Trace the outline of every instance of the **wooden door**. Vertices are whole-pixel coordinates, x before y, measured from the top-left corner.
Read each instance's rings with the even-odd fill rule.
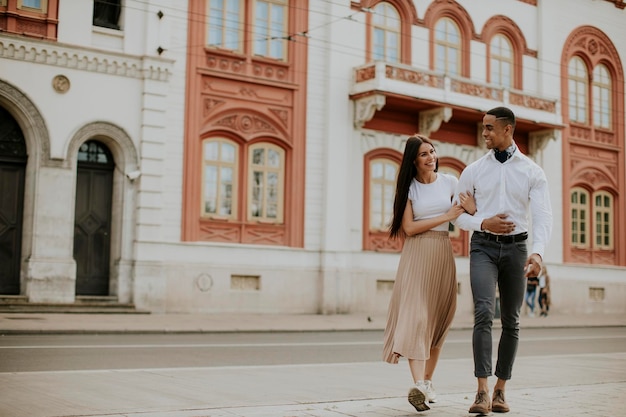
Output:
[[[27,158],[26,145],[23,134],[17,122],[4,108],[0,107],[0,294],[7,295],[20,295],[20,274],[24,196],[24,184]]]
[[[109,285],[112,199],[113,175],[114,164],[110,151],[102,144],[96,141],[89,141],[81,146],[78,157],[75,211],[74,256],[77,265],[76,282],[76,295],[95,296],[102,296],[109,295]]]

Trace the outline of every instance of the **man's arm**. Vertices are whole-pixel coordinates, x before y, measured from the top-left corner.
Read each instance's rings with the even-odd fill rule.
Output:
[[[542,169],[537,168],[537,172],[532,176],[535,180],[531,187],[529,196],[530,200],[530,208],[532,220],[533,239],[532,252],[526,262],[525,269],[527,277],[540,274],[542,269],[543,260],[545,249],[551,237],[552,229],[552,211],[547,179]]]
[[[483,219],[478,211],[472,215],[467,213],[463,213],[452,222],[454,225],[466,230],[480,231]],[[460,204],[460,200],[459,193],[467,192],[475,198],[474,194],[473,177],[469,167],[462,172],[457,185],[455,193],[454,202]],[[478,207],[478,202],[476,202],[476,206]]]

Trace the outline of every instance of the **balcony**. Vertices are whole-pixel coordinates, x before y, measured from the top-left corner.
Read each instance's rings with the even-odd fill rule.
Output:
[[[397,133],[408,134],[419,132],[427,135],[436,130],[442,121],[448,122],[452,118],[458,123],[478,123],[486,110],[498,106],[507,106],[514,111],[518,119],[516,132],[527,135],[536,132],[563,128],[559,100],[536,96],[523,92],[508,89],[459,77],[452,77],[438,73],[420,70],[406,65],[377,62],[354,68],[354,81],[349,98],[355,102],[354,125],[358,128],[364,127],[376,129],[378,116],[393,115],[394,123],[385,123]]]

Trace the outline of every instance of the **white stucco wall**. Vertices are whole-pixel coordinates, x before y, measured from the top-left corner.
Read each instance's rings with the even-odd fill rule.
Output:
[[[402,151],[400,136],[354,128],[354,103],[349,99],[355,68],[365,64],[365,13],[352,10],[350,2],[309,1],[309,17],[306,148],[304,248],[294,248],[181,241],[188,4],[163,0],[125,1],[121,32],[91,26],[91,1],[63,0],[59,6],[58,42],[46,42],[1,34],[0,42],[17,44],[25,51],[37,51],[38,60],[0,53],[0,78],[25,94],[42,116],[50,139],[50,157],[56,162],[33,170],[38,179],[30,191],[34,204],[30,266],[38,282],[27,293],[41,301],[72,301],[71,290],[73,228],[75,157],[71,142],[82,128],[95,122],[108,122],[126,133],[130,143],[120,148],[126,162],[116,182],[122,189],[118,211],[123,235],[117,272],[121,297],[151,311],[192,312],[385,312],[400,255],[362,252],[363,216],[363,155],[373,148],[386,147]],[[478,36],[489,18],[499,13],[512,19],[522,29],[528,48],[538,52],[538,57],[523,56],[525,93],[561,100],[560,61],[565,40],[580,25],[596,26],[612,40],[624,65],[626,52],[623,24],[626,12],[605,1],[571,0],[539,1],[537,7],[517,0],[458,0],[470,16]],[[562,137],[548,143],[537,159],[548,175],[555,221],[553,237],[545,256],[553,281],[554,307],[564,311],[597,312],[626,312],[626,273],[623,268],[563,266]],[[429,32],[425,27],[412,26],[412,67],[428,70]],[[456,258],[460,286],[458,314],[472,314],[467,257]],[[474,39],[471,43],[471,74],[474,82],[486,81],[485,45]],[[468,155],[481,156],[483,151],[446,144],[438,147],[439,156],[450,156],[469,163]],[[438,95],[435,100],[453,99],[457,105],[483,109],[494,103],[460,94]],[[233,289],[230,282],[233,275],[258,277],[260,289]],[[55,93],[50,82],[57,73],[68,77],[72,86],[66,94]],[[607,296],[605,303],[588,301],[589,287],[605,287]],[[383,88],[400,93],[412,93],[406,83],[388,79]],[[552,118],[534,110],[514,108],[521,118]],[[431,0],[414,0],[418,18],[422,20]],[[142,175],[132,183],[123,176],[130,169],[138,169]],[[138,159],[135,166],[128,148],[133,148]],[[550,121],[561,124],[560,113]],[[160,46],[165,50],[159,57],[155,50]]]

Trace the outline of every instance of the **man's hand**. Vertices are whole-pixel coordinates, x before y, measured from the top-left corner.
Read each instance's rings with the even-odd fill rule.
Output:
[[[525,264],[525,268],[524,269],[525,273],[525,277],[536,277],[540,276],[542,269],[542,259],[540,255],[536,253],[532,253],[528,258]]]
[[[482,230],[485,230],[493,233],[500,234],[508,234],[512,233],[515,229],[515,224],[511,221],[507,220],[508,215],[501,213],[489,218],[484,219],[481,225]]]

